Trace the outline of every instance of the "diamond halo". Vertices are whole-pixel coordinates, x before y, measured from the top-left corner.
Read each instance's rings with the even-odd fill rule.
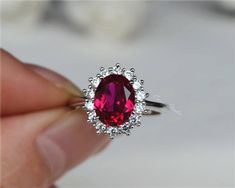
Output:
[[[86,98],[85,103],[83,108],[85,109],[88,115],[88,122],[92,124],[96,128],[96,132],[99,134],[104,133],[109,135],[111,139],[118,135],[124,134],[126,135],[130,135],[130,131],[135,127],[141,125],[140,117],[144,114],[146,105],[145,100],[149,95],[148,93],[145,93],[143,86],[144,81],[136,78],[135,71],[132,67],[129,71],[124,68],[122,68],[118,62],[114,67],[110,67],[106,69],[103,67],[100,68],[100,72],[94,77],[89,78],[90,86],[89,84],[88,89],[84,89],[83,91]],[[98,116],[95,110],[94,101],[97,88],[103,79],[110,75],[121,75],[127,79],[133,87],[135,94],[134,106],[133,110],[130,115],[128,121],[123,123],[122,125],[116,126],[108,126],[101,121]]]

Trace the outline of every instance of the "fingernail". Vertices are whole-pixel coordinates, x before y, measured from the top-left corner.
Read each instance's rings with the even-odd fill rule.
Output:
[[[44,158],[47,164],[51,171],[52,177],[56,179],[56,178],[60,176],[66,171],[75,165],[80,163],[95,153],[100,148],[107,143],[108,137],[105,135],[97,135],[94,130],[92,126],[86,123],[86,116],[80,111],[79,113],[74,111],[67,114],[48,128],[48,129],[41,133],[37,139],[37,142],[39,151]]]
[[[29,68],[44,78],[51,82],[59,88],[66,90],[66,91],[75,96],[83,96],[83,95],[80,88],[76,86],[76,85],[66,78],[55,72],[46,68],[31,64],[26,64]]]

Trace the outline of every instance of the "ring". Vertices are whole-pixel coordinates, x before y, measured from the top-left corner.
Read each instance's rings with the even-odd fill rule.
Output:
[[[118,62],[114,67],[109,67],[107,70],[103,67],[100,68],[100,73],[93,77],[89,78],[90,86],[89,84],[88,89],[83,89],[84,96],[71,102],[70,106],[77,108],[81,107],[86,110],[88,117],[88,122],[92,124],[95,128],[98,134],[104,133],[108,134],[112,140],[115,136],[123,134],[129,135],[132,128],[142,125],[140,119],[142,115],[160,115],[160,109],[167,107],[167,105],[163,103],[146,100],[147,97],[149,97],[149,93],[145,93],[143,86],[144,81],[140,80],[136,77],[134,68],[127,70],[121,67]]]

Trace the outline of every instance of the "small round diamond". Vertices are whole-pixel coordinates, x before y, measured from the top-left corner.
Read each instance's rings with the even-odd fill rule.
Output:
[[[131,125],[132,126],[136,126],[140,124],[140,116],[138,114],[134,114],[130,117],[129,121]]]
[[[94,103],[90,100],[88,100],[85,104],[86,109],[90,111],[94,109]]]
[[[97,118],[96,113],[93,111],[88,114],[88,119],[91,123],[95,123]]]
[[[97,131],[96,131],[98,134],[103,133],[106,129],[106,127],[103,123],[99,122],[95,124],[95,127]]]
[[[106,130],[106,126],[102,123],[98,123],[96,126],[97,131],[95,131],[99,134],[102,133]]]
[[[137,90],[138,89],[141,87],[141,81],[139,80],[135,80],[133,84],[133,88]]]
[[[94,89],[89,89],[86,94],[86,97],[90,99],[94,98],[95,94],[93,90]]]
[[[118,133],[119,132],[117,128],[112,127],[108,127],[107,131],[105,131],[109,134],[110,138],[111,138],[115,137]]]
[[[119,76],[122,72],[122,71],[121,67],[115,67],[113,71],[114,74],[119,74]]]
[[[136,113],[140,114],[144,112],[145,108],[145,107],[144,103],[138,103],[135,105],[135,109]]]
[[[136,99],[139,101],[143,101],[145,98],[145,92],[143,91],[137,91],[136,95]]]
[[[106,126],[104,124],[100,123],[99,123],[98,127],[99,126],[97,129],[97,133],[99,134],[102,133],[106,130]]]
[[[99,123],[96,124],[95,127],[97,130],[100,129],[103,124],[99,122]]]
[[[104,125],[103,125],[99,128],[103,131],[107,130],[106,129],[106,126]]]
[[[104,78],[105,77],[109,75],[110,74],[108,70],[103,70],[101,74]]]
[[[131,80],[133,77],[134,73],[128,70],[124,72],[124,76],[129,80]]]
[[[122,128],[124,131],[129,129],[129,123],[125,123],[122,127]],[[130,121],[130,120],[129,119],[129,121]]]
[[[97,87],[98,86],[100,82],[100,78],[97,77],[93,78],[93,80],[91,82],[94,87]]]

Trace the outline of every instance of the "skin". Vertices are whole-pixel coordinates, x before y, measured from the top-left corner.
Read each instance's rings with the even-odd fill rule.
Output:
[[[109,143],[109,138],[105,135],[97,135],[94,128],[87,123],[87,117],[85,112],[81,109],[73,110],[67,107],[69,102],[76,97],[82,96],[81,90],[67,79],[57,73],[44,68],[23,63],[7,52],[3,50],[0,51],[1,57],[1,122],[1,172],[0,187],[26,188],[49,187],[54,186],[54,182],[65,174],[69,170],[87,159],[103,150]]]

